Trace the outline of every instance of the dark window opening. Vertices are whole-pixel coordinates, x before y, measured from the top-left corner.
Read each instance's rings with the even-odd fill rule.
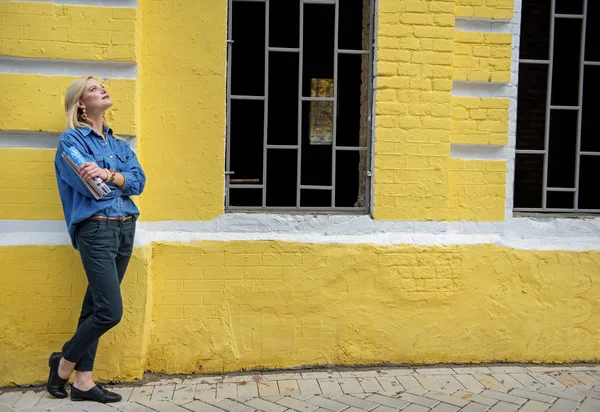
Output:
[[[227,155],[226,164],[226,210],[333,210],[366,212],[368,208],[370,118],[371,92],[372,0],[343,0],[336,4],[302,4],[297,0],[239,1],[229,0],[229,8]]]
[[[518,94],[514,203],[514,211],[600,213],[600,197],[595,189],[595,178],[600,172],[600,141],[594,119],[599,109],[596,97],[599,91],[600,59],[597,44],[600,9],[599,2],[592,0],[531,0],[523,2],[522,14]],[[552,9],[553,2],[555,6],[554,15]]]

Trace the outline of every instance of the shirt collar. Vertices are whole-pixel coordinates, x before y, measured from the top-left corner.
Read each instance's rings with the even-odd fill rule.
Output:
[[[81,128],[80,129],[84,135],[84,136],[88,136],[93,130],[92,128],[88,126],[85,126]],[[108,134],[112,135],[113,131],[112,130],[109,126],[105,125],[103,125],[103,129],[105,136],[110,135]],[[93,133],[97,135],[97,133],[95,132]]]

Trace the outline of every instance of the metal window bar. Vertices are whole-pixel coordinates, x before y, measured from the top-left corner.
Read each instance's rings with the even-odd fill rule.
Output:
[[[269,54],[268,47],[269,49],[270,13],[270,0],[266,0],[265,5],[265,26],[264,65],[264,70],[265,74],[264,79],[264,97],[265,95],[264,106],[263,139],[263,178],[262,182],[263,186],[262,195],[262,207],[266,208],[267,190],[267,163],[268,159],[267,155],[268,151],[267,147],[268,139],[268,105],[269,101],[268,97],[269,93]]]
[[[374,0],[369,0],[368,50],[356,50],[338,49],[339,15],[339,4],[337,0],[300,0],[299,48],[269,47],[269,20],[270,0],[228,0],[228,18],[227,94],[226,169],[225,174],[226,206],[228,210],[259,210],[267,208],[266,202],[268,149],[282,149],[297,150],[297,198],[295,207],[268,207],[269,210],[281,210],[359,212],[363,212],[369,208],[370,200],[371,160],[370,156],[371,152],[373,88],[372,84],[374,35],[373,34]],[[231,95],[232,37],[233,24],[232,17],[232,3],[243,1],[265,3],[265,71],[264,96]],[[334,97],[320,97],[302,96],[302,91],[304,32],[304,8],[306,4],[335,5],[334,62]],[[345,54],[368,55],[369,59],[367,81],[368,94],[367,111],[367,147],[356,147],[336,146],[337,89],[338,54]],[[298,53],[299,57],[298,99],[298,120],[297,145],[271,145],[267,143],[268,132],[269,74],[269,52],[281,52]],[[230,151],[231,141],[231,100],[245,100],[264,101],[263,136],[263,179],[262,184],[232,184],[231,157]],[[332,186],[321,186],[301,185],[302,135],[302,101],[330,101],[334,103],[334,111],[332,157]],[[367,151],[366,179],[364,183],[365,189],[365,207],[335,207],[335,186],[336,150],[351,151]],[[229,189],[262,189],[262,206],[231,206],[229,202]],[[300,207],[301,189],[324,190],[332,190],[332,207]]]
[[[337,141],[337,115],[338,103],[337,99],[338,93],[338,59],[339,31],[339,1],[336,1],[335,8],[334,39],[333,84],[334,101],[333,110],[333,123],[332,146],[332,157],[331,180],[333,188],[331,194],[331,203],[332,207],[335,207],[336,192],[336,169],[337,153],[336,149]]]
[[[585,66],[591,65],[598,66],[600,62],[585,61],[586,34],[588,21],[588,0],[584,0],[583,7],[583,15],[555,14],[556,0],[552,0],[551,9],[551,20],[549,48],[550,60],[520,59],[518,63],[533,64],[548,64],[547,100],[545,125],[544,150],[529,150],[517,149],[515,154],[537,154],[544,155],[543,174],[542,208],[513,208],[517,212],[533,212],[537,211],[554,212],[575,212],[596,213],[600,212],[596,209],[579,209],[579,187],[581,168],[581,156],[600,156],[600,152],[581,151],[581,144],[583,104],[584,70]],[[578,97],[578,106],[567,106],[551,105],[553,64],[555,27],[555,20],[558,18],[583,19],[581,31]],[[548,166],[549,148],[550,110],[569,110],[578,111],[577,115],[575,181],[575,188],[556,188],[548,187]],[[574,192],[574,205],[573,209],[561,208],[548,208],[547,203],[547,192]]]

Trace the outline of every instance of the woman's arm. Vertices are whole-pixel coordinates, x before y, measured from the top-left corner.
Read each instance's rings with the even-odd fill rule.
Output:
[[[130,196],[140,195],[144,190],[146,179],[145,174],[139,162],[135,153],[127,143],[123,142],[124,149],[125,153],[128,158],[121,172],[117,172],[112,183],[117,185],[125,195]]]

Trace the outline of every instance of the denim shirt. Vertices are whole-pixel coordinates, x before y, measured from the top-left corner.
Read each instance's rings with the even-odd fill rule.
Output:
[[[122,217],[133,215],[136,221],[139,215],[139,210],[129,196],[141,195],[145,185],[145,175],[139,163],[135,154],[128,143],[114,138],[112,129],[104,125],[105,140],[92,129],[88,127],[66,130],[60,136],[54,163],[58,187],[62,203],[64,215],[73,246],[78,249],[76,242],[76,235],[77,224],[93,216]],[[71,168],[62,157],[65,148],[75,146],[87,161],[94,162],[101,168],[113,169],[123,175],[125,179],[124,185],[119,187],[112,183],[106,183],[112,192],[97,201],[79,177]]]

